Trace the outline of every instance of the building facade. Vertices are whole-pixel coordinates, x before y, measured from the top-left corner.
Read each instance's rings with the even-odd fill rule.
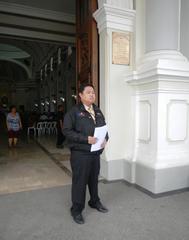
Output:
[[[188,24],[188,17],[189,5],[188,0],[98,0],[98,9],[92,14],[97,24],[99,43],[99,104],[106,117],[110,138],[109,142],[101,160],[101,175],[109,181],[122,179],[139,186],[155,194],[162,193],[189,187],[189,127],[188,123],[189,119],[189,50],[188,41],[189,37]],[[55,31],[47,32],[50,25],[44,22],[45,33],[35,25],[30,33],[23,28],[19,30],[12,29],[15,35],[39,38],[53,41],[67,43],[63,46],[76,48],[75,42],[74,17],[74,13],[61,13],[56,9],[43,11],[30,11],[30,14],[38,14],[37,18],[44,17],[53,20]],[[15,5],[15,1],[8,1],[10,6],[0,1],[1,8],[5,13],[11,9],[19,16],[20,12],[19,5]],[[8,28],[6,24],[0,27],[1,34],[9,36]],[[38,77],[41,69],[45,72],[45,61],[38,69]],[[67,98],[75,96],[74,89]],[[56,95],[54,89],[52,94],[50,93],[49,97]],[[30,10],[34,10],[36,6],[30,6]],[[74,71],[71,79],[76,75]],[[64,90],[59,90],[60,95]],[[56,46],[57,52],[60,46]]]
[[[188,48],[187,41],[188,37],[187,16],[188,2],[181,0],[161,0],[129,1],[108,1],[99,1],[99,8],[94,16],[98,24],[100,39],[100,86],[101,106],[105,113],[109,128],[110,136],[110,141],[102,161],[102,173],[108,180],[122,179],[140,186],[156,194],[189,187],[189,146],[188,129],[189,75]],[[112,38],[114,32],[130,33],[131,37],[130,44],[130,62],[129,66],[112,64],[112,52],[114,41]]]

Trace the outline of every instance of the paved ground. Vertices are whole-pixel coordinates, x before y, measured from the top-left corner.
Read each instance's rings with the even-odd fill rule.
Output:
[[[108,214],[99,213],[87,206],[84,212],[86,223],[80,226],[74,223],[69,213],[70,203],[70,185],[63,186],[71,181],[69,176],[55,163],[56,159],[69,169],[70,168],[68,158],[69,152],[66,150],[61,150],[54,148],[54,139],[41,138],[39,143],[46,147],[47,152],[45,152],[34,143],[29,142],[21,143],[19,148],[10,150],[4,145],[0,144],[0,157],[5,159],[0,165],[0,192],[9,194],[0,195],[0,240],[189,240],[189,192],[182,193],[156,199],[154,199],[142,192],[121,182],[105,184],[101,182],[99,185],[100,193],[102,200],[110,210]],[[39,190],[26,191],[33,188],[44,188]],[[16,191],[22,191],[24,192],[10,193]]]
[[[100,183],[100,191],[103,202],[107,205],[110,210],[108,214],[99,213],[87,206],[84,212],[84,216],[86,221],[85,225],[78,225],[73,222],[69,212],[70,202],[70,186],[58,187],[40,190],[10,194],[0,196],[0,239],[3,240],[189,240],[189,192],[182,193],[175,195],[154,199],[147,195],[132,187],[127,186],[125,183],[118,182],[109,184]]]

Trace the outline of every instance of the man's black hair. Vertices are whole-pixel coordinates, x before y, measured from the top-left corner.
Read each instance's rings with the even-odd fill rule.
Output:
[[[92,87],[94,90],[94,86],[90,83],[84,83],[80,85],[78,91],[79,93],[83,93],[83,91],[84,91],[86,87]]]

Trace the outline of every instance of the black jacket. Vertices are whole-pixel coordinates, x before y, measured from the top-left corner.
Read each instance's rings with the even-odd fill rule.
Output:
[[[76,105],[65,115],[63,127],[63,133],[66,137],[68,141],[68,144],[71,150],[84,151],[90,152],[91,146],[91,144],[88,144],[88,136],[93,136],[94,134],[95,127],[100,127],[105,125],[105,119],[102,113],[98,107],[94,104],[93,103],[93,107],[95,114],[96,123],[95,123],[90,114],[85,108],[83,104],[81,103],[77,105]],[[102,150],[98,151],[93,153],[102,153]],[[107,133],[106,140],[108,140],[108,135]]]

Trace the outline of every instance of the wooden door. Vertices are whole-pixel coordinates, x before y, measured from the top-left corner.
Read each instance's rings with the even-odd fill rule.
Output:
[[[92,14],[96,11],[97,7],[97,0],[76,0],[76,37],[76,41],[77,63],[77,88],[81,84],[86,82],[93,84],[95,88],[96,98],[96,104],[98,104],[98,97],[99,87],[98,80],[99,76],[98,71],[98,61],[99,63],[98,56],[98,37],[97,26]]]

